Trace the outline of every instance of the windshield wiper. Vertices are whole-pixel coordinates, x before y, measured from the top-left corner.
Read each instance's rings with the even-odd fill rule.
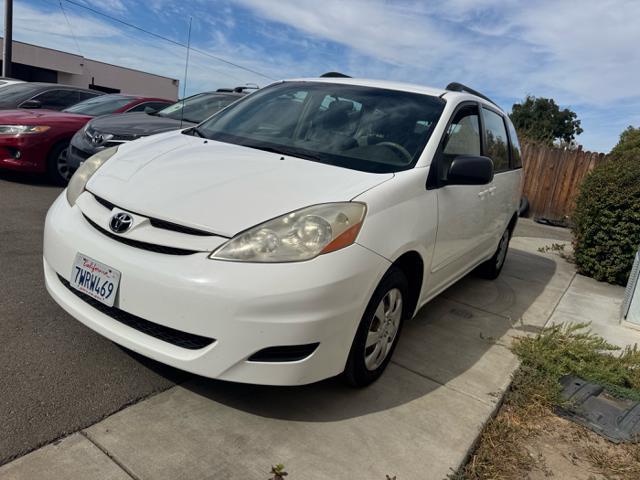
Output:
[[[261,150],[272,153],[300,158],[317,161],[320,161],[320,157],[315,155],[294,149],[289,149],[281,147],[273,147],[261,144],[241,144],[241,145]]]

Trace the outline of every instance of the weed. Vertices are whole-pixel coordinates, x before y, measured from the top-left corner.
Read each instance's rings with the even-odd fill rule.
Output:
[[[270,472],[273,476],[268,480],[284,480],[284,477],[288,475],[288,473],[284,471],[284,467],[285,468],[283,464],[276,464],[274,467],[273,465]]]
[[[496,416],[487,423],[476,447],[467,464],[458,472],[448,477],[453,480],[521,479],[534,469],[550,474],[542,455],[533,455],[529,447],[537,437],[549,428],[554,408],[561,404],[559,379],[568,373],[602,385],[614,396],[640,400],[640,353],[636,346],[622,350],[590,332],[588,324],[558,325],[545,328],[537,337],[522,337],[515,340],[512,348],[522,363],[514,374],[510,388],[505,395],[504,402]],[[582,427],[572,425],[570,430],[557,432],[559,440],[569,445],[586,445],[580,453],[570,452],[570,462],[574,464],[581,459],[588,463],[591,469],[602,473],[606,478],[633,479],[640,478],[640,445],[612,445]]]
[[[553,243],[550,245],[546,245],[537,249],[541,253],[556,253],[562,258],[571,263],[575,263],[575,261],[572,254],[565,250],[566,244],[562,243]]]

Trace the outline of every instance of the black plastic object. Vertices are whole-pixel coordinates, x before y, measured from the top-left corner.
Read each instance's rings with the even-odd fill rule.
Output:
[[[320,343],[310,343],[312,344],[268,347],[255,353],[248,358],[248,361],[253,362],[289,362],[302,360],[310,356],[315,351],[319,344]]]
[[[487,157],[481,156],[475,156],[459,155],[454,158],[449,168],[447,176],[447,184],[452,185],[485,185],[491,182],[494,172],[492,160]]]
[[[485,95],[461,83],[457,82],[452,82],[447,85],[445,89],[450,91],[461,92],[465,92],[476,96],[482,98],[487,101],[497,106],[499,105],[495,102]]]
[[[179,347],[191,350],[195,350],[203,348],[215,342],[216,338],[209,338],[185,332],[154,323],[115,307],[110,307],[104,304],[84,293],[74,289],[66,279],[58,275],[59,281],[72,293],[100,312],[125,325],[143,333]]]
[[[526,196],[522,196],[521,198],[519,207],[518,212],[519,217],[523,217],[527,215],[529,208],[529,202],[527,197]]]
[[[561,378],[560,382],[563,388],[561,395],[563,400],[568,401],[569,406],[559,409],[559,414],[590,429],[611,441],[616,443],[625,442],[632,442],[636,443],[640,441],[640,403],[629,400],[613,398],[605,392],[603,387],[595,383],[591,383],[574,376],[568,375]]]
[[[327,72],[321,75],[320,78],[352,78],[351,76],[341,73],[342,72],[330,71],[332,72]]]

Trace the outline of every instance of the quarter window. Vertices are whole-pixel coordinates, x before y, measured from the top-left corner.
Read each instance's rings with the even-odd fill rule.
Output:
[[[517,133],[512,123],[508,122],[510,138],[511,142],[511,151],[512,155],[511,168],[516,169],[522,167],[522,163],[521,148],[518,140]]]
[[[506,130],[504,120],[500,115],[488,109],[483,107],[483,116],[485,123],[486,143],[485,154],[493,160],[495,172],[501,172],[509,169],[509,144]]]

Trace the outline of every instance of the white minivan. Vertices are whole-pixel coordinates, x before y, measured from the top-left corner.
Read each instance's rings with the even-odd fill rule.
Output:
[[[499,276],[517,219],[522,175],[520,151],[514,128],[506,114],[486,97],[458,83],[439,89],[399,83],[346,78],[314,78],[278,82],[249,95],[195,127],[154,136],[105,150],[85,161],[47,213],[44,243],[44,271],[48,292],[70,314],[95,331],[125,347],[172,366],[212,378],[260,384],[299,385],[342,374],[352,385],[365,386],[380,376],[390,360],[404,322],[433,297],[474,269],[489,279]]]

